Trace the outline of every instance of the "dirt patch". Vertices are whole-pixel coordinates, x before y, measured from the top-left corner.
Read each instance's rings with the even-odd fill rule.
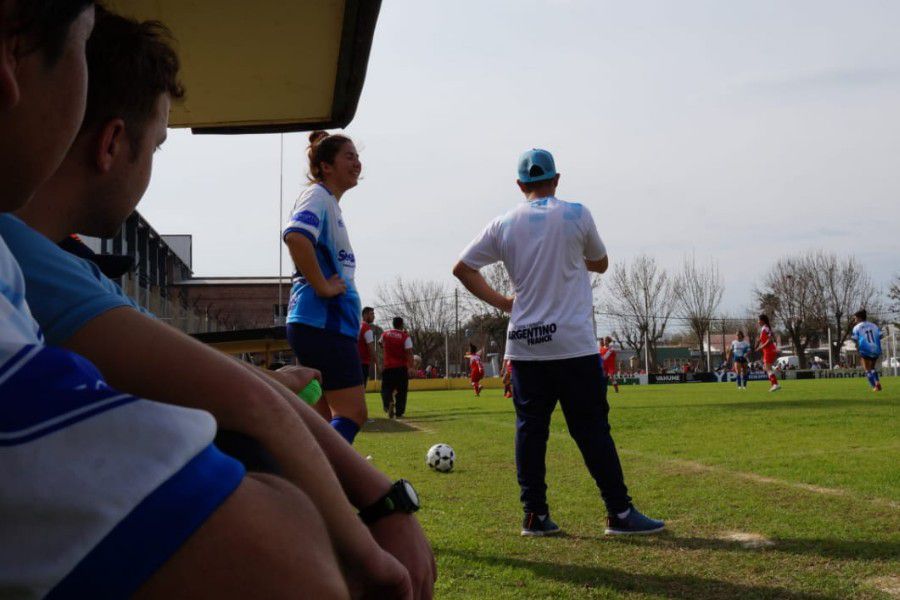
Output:
[[[753,533],[730,531],[732,532],[726,532],[719,536],[722,540],[738,543],[744,548],[753,549],[761,549],[774,547],[776,543],[762,535]]]
[[[900,598],[900,576],[885,576],[883,577],[877,577],[866,580],[866,584],[879,590],[887,594],[893,598]]]

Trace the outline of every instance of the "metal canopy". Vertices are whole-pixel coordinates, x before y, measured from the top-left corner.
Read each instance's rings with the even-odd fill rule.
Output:
[[[232,0],[111,0],[106,3],[116,12],[133,18],[160,20],[173,31],[182,63],[182,79],[187,91],[186,100],[173,106],[170,118],[170,127],[191,128],[194,133],[269,133],[345,127],[353,119],[362,89],[381,0],[258,0],[251,2]]]

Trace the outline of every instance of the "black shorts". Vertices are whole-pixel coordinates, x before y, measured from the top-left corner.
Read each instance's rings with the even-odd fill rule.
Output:
[[[741,365],[744,364],[744,365],[748,363],[747,358],[745,357],[735,357],[733,360],[735,366]]]
[[[357,338],[302,324],[288,323],[286,329],[288,342],[300,362],[304,366],[318,369],[322,375],[322,386],[324,390],[335,390],[364,385],[365,381],[362,376],[362,367],[357,346]]]

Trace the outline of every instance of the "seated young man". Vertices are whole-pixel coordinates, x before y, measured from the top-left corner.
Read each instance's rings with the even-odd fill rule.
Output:
[[[143,384],[135,383],[126,395],[111,389],[92,363],[65,349],[43,347],[23,296],[25,289],[21,271],[4,244],[0,242],[0,399],[0,466],[7,478],[0,490],[0,513],[14,516],[0,521],[0,595],[104,597],[188,595],[192,596],[345,597],[349,590],[368,590],[385,597],[408,596],[411,575],[389,552],[399,555],[414,576],[417,596],[430,596],[433,574],[430,551],[413,517],[397,512],[363,527],[347,498],[364,507],[396,487],[326,431],[311,433],[306,424],[309,408],[288,403],[289,394],[230,361],[207,356],[206,374],[221,381],[189,391],[168,376],[170,403],[211,408],[219,419],[265,438],[289,480],[244,474],[242,466],[210,445],[216,424],[207,412],[141,400],[133,396]],[[18,209],[71,151],[59,171],[65,175],[76,162],[110,177],[97,191],[101,196],[117,188],[132,194],[141,178],[121,179],[123,159],[136,170],[150,165],[142,156],[160,140],[136,135],[139,131],[163,133],[169,87],[152,94],[150,113],[106,118],[77,130],[84,116],[86,76],[85,44],[95,15],[90,1],[0,0],[0,212]],[[119,61],[134,45],[117,46],[139,31],[99,10],[93,56]],[[161,347],[156,340],[142,347],[141,363],[162,352],[180,353],[181,347]],[[140,53],[158,41],[158,27],[140,28]],[[220,398],[208,392],[222,383],[237,390]],[[129,85],[144,81],[145,72],[124,72]],[[52,242],[46,249],[34,244],[25,254],[58,249]],[[134,372],[114,375],[126,384]],[[97,155],[90,155],[88,139],[95,140]],[[14,229],[22,223],[7,219]],[[31,289],[30,298],[43,299]]]

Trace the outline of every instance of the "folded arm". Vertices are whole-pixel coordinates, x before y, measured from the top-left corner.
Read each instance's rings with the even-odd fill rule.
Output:
[[[351,564],[369,564],[367,554],[377,557],[381,551],[371,534],[358,518],[336,475],[334,465],[344,470],[344,478],[360,477],[365,482],[348,485],[358,499],[377,498],[387,490],[390,482],[382,475],[376,476],[370,471],[354,470],[349,445],[343,450],[318,428],[318,436],[312,433],[307,423],[324,424],[319,417],[295,418],[312,410],[298,401],[290,404],[273,386],[279,385],[260,372],[256,375],[240,366],[231,358],[206,346],[175,329],[126,306],[105,312],[90,321],[62,345],[93,361],[112,386],[137,395],[168,403],[205,410],[213,414],[220,427],[242,433],[255,439],[267,449],[282,469],[284,477],[307,494],[322,516],[339,554]],[[325,437],[325,444],[318,444],[317,437]],[[336,458],[326,457],[329,452],[336,453]]]

